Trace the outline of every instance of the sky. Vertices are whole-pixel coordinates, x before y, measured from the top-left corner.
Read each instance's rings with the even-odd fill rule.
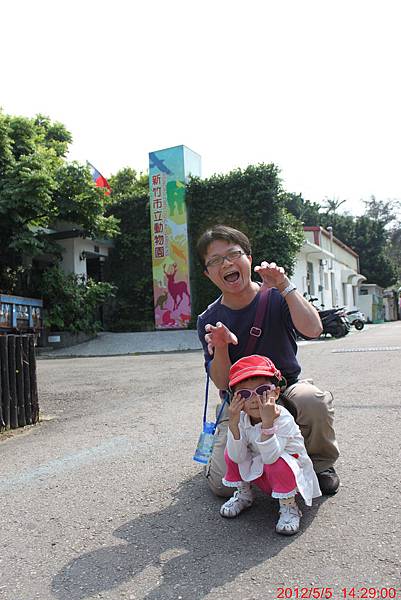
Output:
[[[363,214],[363,201],[374,195],[381,200],[401,198],[400,155],[401,140],[400,3],[396,0],[112,0],[3,0],[1,8],[0,63],[0,105],[7,114],[33,116],[39,112],[65,124],[73,138],[68,160],[90,161],[106,178],[127,165],[140,172],[148,169],[148,152],[183,144],[202,155],[202,177],[253,164],[274,162],[280,169],[285,190],[302,194],[304,198],[324,204],[325,198],[347,200],[343,208],[354,214]]]

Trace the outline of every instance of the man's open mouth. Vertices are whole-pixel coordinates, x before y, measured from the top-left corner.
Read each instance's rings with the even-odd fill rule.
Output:
[[[237,271],[231,271],[224,275],[224,280],[228,282],[235,282],[239,279],[240,275],[241,274]]]

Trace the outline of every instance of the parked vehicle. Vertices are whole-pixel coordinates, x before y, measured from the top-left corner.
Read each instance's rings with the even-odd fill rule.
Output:
[[[364,327],[366,320],[365,314],[359,310],[352,310],[354,311],[349,311],[345,314],[350,324],[354,326],[356,330],[362,330]]]
[[[346,316],[345,307],[339,307],[326,310],[320,310],[313,303],[319,299],[312,297],[308,300],[318,311],[322,322],[323,330],[321,335],[325,335],[329,334],[333,337],[338,338],[342,337],[348,334],[351,326]]]

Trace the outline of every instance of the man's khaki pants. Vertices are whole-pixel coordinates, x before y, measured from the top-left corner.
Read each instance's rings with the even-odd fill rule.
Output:
[[[327,391],[323,392],[315,386],[308,380],[302,380],[291,386],[284,392],[284,396],[293,402],[298,412],[297,422],[304,438],[306,449],[313,463],[314,468],[317,473],[333,466],[339,455],[333,424],[334,418],[333,397],[331,393]],[[209,485],[214,494],[218,496],[228,497],[232,495],[233,490],[223,485],[222,481],[226,468],[224,453],[227,438],[228,420],[228,410],[227,404],[223,411],[222,418],[216,430],[214,447],[210,461],[205,470],[205,474]],[[217,409],[217,414],[221,404]]]

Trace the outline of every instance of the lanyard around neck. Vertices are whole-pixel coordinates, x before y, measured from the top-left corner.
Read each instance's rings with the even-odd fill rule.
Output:
[[[209,391],[210,375],[209,371],[210,367],[210,360],[206,367],[206,372],[207,372],[206,376],[205,399],[204,406],[203,423],[205,424],[207,421],[207,413],[208,399]],[[226,390],[224,390],[224,399],[221,406],[214,425],[214,432],[220,420],[220,419],[226,403],[228,403],[229,396],[229,392]]]

